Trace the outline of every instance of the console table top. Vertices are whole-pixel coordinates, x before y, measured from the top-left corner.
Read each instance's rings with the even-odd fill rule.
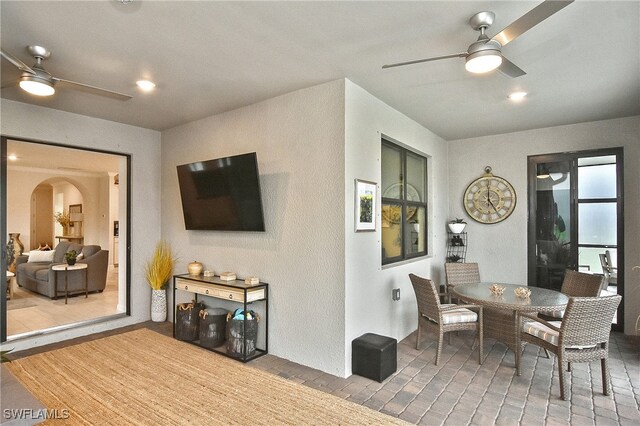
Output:
[[[211,277],[206,277],[202,275],[197,276],[188,274],[182,274],[178,275],[175,275],[175,278],[189,279],[195,281],[207,284],[223,285],[243,289],[250,289],[258,287],[264,287],[269,285],[263,282],[259,282],[258,284],[248,284],[243,281],[245,280],[237,280],[239,279],[229,281],[221,280],[218,275]]]

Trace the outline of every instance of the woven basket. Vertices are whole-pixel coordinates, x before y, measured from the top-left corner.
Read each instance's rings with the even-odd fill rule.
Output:
[[[176,337],[178,340],[189,341],[194,341],[198,339],[199,335],[199,313],[204,309],[204,305],[201,303],[196,303],[193,302],[189,303],[182,303],[177,305],[176,312],[176,321],[175,325],[176,333]]]

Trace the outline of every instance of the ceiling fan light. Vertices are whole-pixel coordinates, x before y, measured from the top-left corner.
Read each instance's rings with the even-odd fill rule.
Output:
[[[498,51],[492,50],[484,50],[482,51],[475,52],[467,56],[465,66],[466,70],[473,73],[485,73],[493,70],[499,67],[502,62],[502,56]]]
[[[513,92],[507,97],[512,101],[517,102],[521,101],[526,97],[528,93],[523,91],[519,91],[517,92]]]
[[[550,177],[550,170],[545,166],[538,166],[537,177],[539,179],[546,179]]]
[[[22,89],[31,94],[39,96],[50,96],[54,94],[55,90],[53,86],[50,82],[40,79],[34,76],[22,76],[19,84]]]
[[[149,92],[153,90],[157,86],[152,81],[148,80],[138,80],[137,82],[136,80],[136,85],[142,90],[146,92]]]

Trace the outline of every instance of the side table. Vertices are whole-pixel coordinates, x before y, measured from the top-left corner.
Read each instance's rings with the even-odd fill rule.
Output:
[[[77,263],[73,265],[61,264],[50,267],[55,271],[55,292],[54,299],[57,298],[58,293],[63,290],[58,290],[58,281],[57,277],[59,272],[64,272],[64,282],[65,304],[67,304],[68,298],[68,275],[69,271],[84,270],[85,277],[84,282],[85,298],[89,297],[88,296],[87,271],[88,265],[85,263]]]

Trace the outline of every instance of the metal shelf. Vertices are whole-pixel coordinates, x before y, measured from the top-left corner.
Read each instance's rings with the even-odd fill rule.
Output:
[[[463,263],[466,261],[467,245],[467,232],[455,233],[447,231],[448,235],[447,240],[447,250],[446,263],[453,263],[458,262]],[[451,259],[455,258],[456,260]]]

